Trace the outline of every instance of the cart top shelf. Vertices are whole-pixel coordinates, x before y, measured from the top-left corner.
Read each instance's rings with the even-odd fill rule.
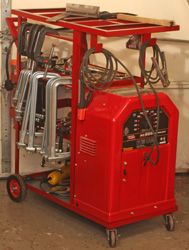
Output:
[[[107,19],[105,20],[101,19],[97,19],[89,17],[84,17],[74,16],[68,17],[55,23],[48,21],[48,18],[52,17],[58,14],[65,12],[65,8],[58,8],[54,9],[34,9],[12,10],[12,14],[16,15],[16,16],[37,21],[49,24],[74,30],[91,34],[96,35],[107,37],[126,36],[136,34],[140,34],[155,33],[180,30],[178,25],[168,26],[164,26],[148,24],[144,24],[136,22],[118,20],[116,19]]]

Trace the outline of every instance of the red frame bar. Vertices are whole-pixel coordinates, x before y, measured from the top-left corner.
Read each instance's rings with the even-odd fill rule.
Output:
[[[70,197],[71,203],[73,203],[74,196],[75,170],[75,166],[76,168],[77,164],[75,161],[75,154],[78,154],[75,150],[76,139],[77,131],[76,122],[77,124],[77,116],[78,96],[79,76],[80,65],[82,60],[82,58],[87,48],[86,41],[86,35],[87,34],[76,31],[74,31],[73,42],[73,58],[72,79],[72,116],[71,143],[71,179],[70,184],[71,182],[70,191]]]
[[[82,20],[80,16],[78,21],[77,20],[71,21],[69,18],[69,21],[62,20],[55,23],[53,22],[49,22],[48,20],[48,16],[41,15],[39,11],[40,10],[12,10],[12,14],[19,16],[21,16],[24,18],[28,18],[37,21],[51,24],[57,26],[63,27],[79,31],[80,32],[88,33],[107,37],[124,36],[126,36],[134,34],[138,34],[155,33],[162,32],[179,30],[179,26],[178,25],[170,26],[160,26],[152,25],[148,27],[144,24],[142,27],[134,29],[134,28],[111,30],[112,31],[104,30],[103,30],[94,26],[92,27],[86,24],[85,25],[78,22]],[[97,20],[91,18],[91,23],[92,22],[98,26],[99,20]],[[121,23],[125,24],[129,22],[122,21],[118,20],[118,26]],[[110,21],[113,22],[114,26],[118,19],[114,19]],[[45,14],[46,13],[51,12],[55,9],[49,9],[49,11],[46,10]],[[59,9],[59,13],[63,13],[63,9]],[[89,18],[83,18],[84,19],[90,20]]]
[[[16,21],[18,24],[18,18],[7,17],[6,19],[7,25],[9,29],[14,40],[17,41],[18,33],[17,26],[15,24]],[[17,42],[16,43],[17,45]]]
[[[91,215],[81,210],[77,206],[77,204],[69,204],[69,203],[62,200],[35,187],[28,183],[26,183],[27,188],[34,192],[55,203],[81,215],[105,227],[108,229],[111,229],[116,228],[120,226],[125,225],[143,220],[147,219],[151,217],[158,216],[164,214],[170,213],[170,209],[173,213],[177,211],[177,207],[175,207],[175,202],[174,200],[170,200],[168,204],[165,204],[161,202],[157,203],[158,208],[160,205],[161,209],[157,209],[152,211],[152,207],[150,206],[144,207],[142,211],[136,216],[133,217],[132,215],[128,216],[128,218],[123,221],[119,220],[116,221],[118,222],[107,223],[107,218],[106,220],[102,220]],[[136,209],[132,209],[132,211],[137,212],[135,211],[139,212],[136,207]],[[145,213],[145,215],[142,213],[146,212],[147,210],[147,216]],[[128,211],[128,215],[129,214],[130,211]],[[154,203],[151,205],[154,206]]]

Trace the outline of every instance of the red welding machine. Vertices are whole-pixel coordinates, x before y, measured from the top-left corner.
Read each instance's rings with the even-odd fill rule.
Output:
[[[103,225],[107,228],[113,228],[159,215],[165,215],[174,212],[177,208],[174,195],[174,189],[175,167],[178,123],[178,110],[168,96],[163,93],[158,93],[159,105],[159,112],[157,115],[156,99],[154,94],[147,92],[142,95],[143,102],[150,121],[154,130],[159,119],[159,127],[157,133],[158,148],[153,145],[154,135],[149,128],[144,116],[138,96],[131,90],[123,92],[115,91],[99,92],[94,94],[93,100],[87,108],[85,118],[83,121],[78,120],[77,128],[78,130],[77,147],[75,181],[75,204],[80,212],[88,215],[88,217]],[[158,154],[158,158],[157,164],[153,164],[156,160]],[[149,155],[151,159],[146,160]]]

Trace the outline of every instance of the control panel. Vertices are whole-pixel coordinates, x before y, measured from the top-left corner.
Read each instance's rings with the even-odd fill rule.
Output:
[[[142,110],[137,110],[132,113],[127,120],[124,125],[123,130],[123,151],[127,150],[146,147],[150,146],[154,144],[154,135],[149,126],[144,115]],[[158,130],[157,134],[158,134],[157,138],[159,144],[166,144],[168,141],[168,118],[164,111],[161,108],[159,111],[159,123]],[[148,117],[149,120],[155,132],[157,129],[157,125],[158,119],[157,110],[155,107],[154,109],[150,109],[146,110]]]

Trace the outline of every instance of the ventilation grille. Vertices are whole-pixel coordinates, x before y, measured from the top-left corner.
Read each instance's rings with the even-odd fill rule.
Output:
[[[81,136],[80,139],[80,151],[87,154],[91,156],[95,156],[96,154],[96,141],[89,139],[86,137]]]

